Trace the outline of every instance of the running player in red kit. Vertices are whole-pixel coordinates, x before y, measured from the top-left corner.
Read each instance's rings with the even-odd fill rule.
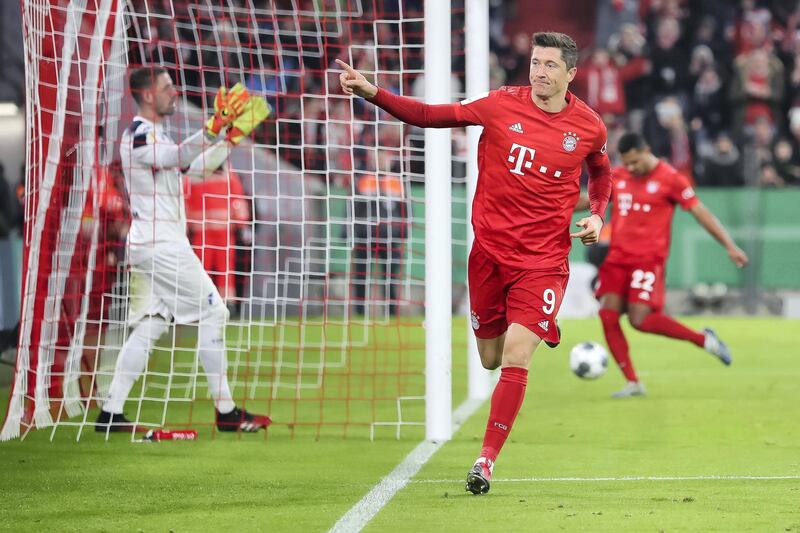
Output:
[[[740,268],[748,263],[747,255],[736,245],[720,222],[698,199],[688,179],[667,163],[658,159],[640,135],[628,132],[619,139],[618,148],[623,165],[613,171],[611,238],[609,252],[599,271],[596,295],[601,301],[600,317],[608,347],[627,380],[626,386],[611,396],[619,398],[645,395],[645,389],[638,379],[629,355],[629,348],[619,323],[620,314],[627,312],[630,324],[637,330],[691,342],[716,356],[726,365],[731,365],[731,352],[710,327],[700,331],[692,330],[663,313],[665,282],[665,264],[669,251],[671,222],[676,204],[690,212],[705,230],[725,247],[732,262]]]
[[[577,46],[571,37],[560,33],[543,32],[534,34],[530,70],[530,87],[505,87],[455,104],[427,105],[377,88],[347,64],[338,61],[345,71],[339,76],[343,92],[363,97],[406,123],[422,127],[484,126],[478,149],[479,178],[471,215],[476,239],[469,258],[468,271],[472,321],[483,366],[488,369],[501,368],[500,378],[492,396],[490,413],[481,453],[467,475],[466,489],[477,495],[488,492],[495,459],[507,438],[523,401],[532,354],[542,340],[554,346],[560,339],[555,321],[569,276],[567,257],[571,245],[570,237],[578,238],[587,245],[597,242],[610,192],[610,166],[606,153],[606,129],[598,115],[566,89],[576,74]],[[579,195],[579,179],[584,161],[589,169],[590,216],[579,220],[580,231],[569,234],[570,217]]]

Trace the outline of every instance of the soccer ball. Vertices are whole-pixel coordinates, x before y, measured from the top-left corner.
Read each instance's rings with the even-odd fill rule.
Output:
[[[605,348],[598,343],[586,341],[574,346],[571,351],[569,361],[573,373],[579,377],[586,379],[596,379],[602,376],[606,372],[608,364],[608,354]]]

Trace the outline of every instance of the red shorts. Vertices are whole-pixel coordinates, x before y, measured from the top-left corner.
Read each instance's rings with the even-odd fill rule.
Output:
[[[601,265],[598,275],[598,282],[595,295],[598,299],[605,294],[617,294],[625,301],[629,303],[644,303],[656,311],[660,311],[664,306],[665,283],[665,266],[663,260],[645,260],[632,264],[623,264],[606,261]]]
[[[495,338],[503,334],[511,323],[517,323],[526,327],[542,339],[551,342],[560,342],[555,322],[564,294],[569,276],[568,272],[522,270],[505,267],[497,263],[484,252],[477,244],[473,244],[468,263],[468,277],[471,311],[471,324],[477,338],[485,339]]]

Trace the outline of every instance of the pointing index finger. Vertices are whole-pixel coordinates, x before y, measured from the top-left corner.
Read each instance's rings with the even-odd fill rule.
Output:
[[[337,58],[336,61],[338,64],[348,72],[348,74],[356,74],[356,71],[348,64],[340,59]]]

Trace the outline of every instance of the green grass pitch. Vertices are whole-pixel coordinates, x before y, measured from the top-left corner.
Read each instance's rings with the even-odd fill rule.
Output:
[[[726,369],[711,356],[689,344],[628,331],[635,365],[648,389],[648,397],[620,400],[608,398],[623,382],[616,367],[598,381],[584,382],[570,374],[566,360],[570,346],[585,339],[602,340],[598,320],[563,321],[563,345],[553,351],[541,346],[533,358],[525,402],[509,440],[497,462],[491,493],[477,498],[464,492],[463,478],[479,450],[488,409],[488,401],[366,527],[366,531],[654,531],[800,531],[800,333],[799,321],[710,317],[686,319],[693,326],[712,325],[734,350],[734,365]],[[371,441],[359,425],[347,437],[275,431],[268,436],[208,435],[204,429],[198,442],[137,444],[118,434],[108,442],[91,433],[79,443],[60,435],[51,443],[49,431],[33,432],[26,440],[0,444],[0,531],[326,531],[415,447],[422,433],[410,430],[397,442],[390,430]],[[454,407],[464,399],[464,321],[454,321]],[[330,416],[344,416],[332,406]],[[412,342],[408,335],[397,342]],[[774,479],[743,479],[748,476]]]

